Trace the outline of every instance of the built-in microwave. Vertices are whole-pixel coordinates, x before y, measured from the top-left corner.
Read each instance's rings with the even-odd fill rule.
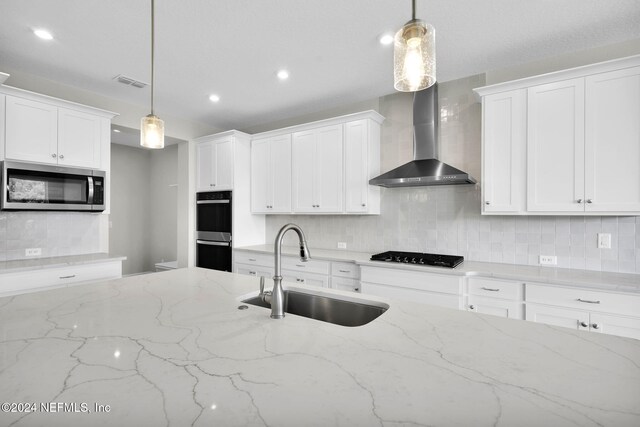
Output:
[[[105,210],[105,179],[106,175],[104,171],[39,164],[7,160],[1,163],[2,174],[0,183],[2,191],[0,199],[0,210],[39,210],[62,211],[93,211],[97,212]]]

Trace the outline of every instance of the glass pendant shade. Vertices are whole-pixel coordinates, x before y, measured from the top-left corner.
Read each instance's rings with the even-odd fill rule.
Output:
[[[150,114],[141,119],[141,137],[140,144],[144,147],[154,149],[160,149],[164,148],[164,121],[152,114]]]
[[[412,92],[425,89],[436,83],[436,63],[435,40],[435,31],[434,27],[419,20],[413,19],[406,24],[395,34],[394,45],[394,86],[396,90],[404,92]]]

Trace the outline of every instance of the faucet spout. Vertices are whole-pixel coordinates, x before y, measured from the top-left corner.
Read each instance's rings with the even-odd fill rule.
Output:
[[[283,226],[279,231],[275,239],[274,250],[275,255],[274,283],[271,299],[271,318],[280,319],[285,316],[284,311],[285,304],[284,297],[284,293],[281,282],[282,281],[281,270],[281,251],[282,241],[286,232],[290,230],[295,231],[299,239],[300,252],[299,252],[301,261],[305,262],[310,259],[310,255],[305,236],[301,228],[295,224],[290,223]]]

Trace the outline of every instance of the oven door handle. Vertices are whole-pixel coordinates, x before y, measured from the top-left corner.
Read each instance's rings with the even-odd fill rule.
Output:
[[[195,203],[198,204],[229,204],[230,202],[230,200],[199,200]]]
[[[199,244],[214,246],[229,246],[232,244],[229,242],[219,242],[200,240],[196,240],[196,243]]]

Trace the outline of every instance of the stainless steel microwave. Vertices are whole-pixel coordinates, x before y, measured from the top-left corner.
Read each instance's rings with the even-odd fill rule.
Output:
[[[98,170],[64,167],[6,160],[2,162],[0,210],[37,210],[60,211],[89,211],[97,212],[105,210],[105,172]]]

